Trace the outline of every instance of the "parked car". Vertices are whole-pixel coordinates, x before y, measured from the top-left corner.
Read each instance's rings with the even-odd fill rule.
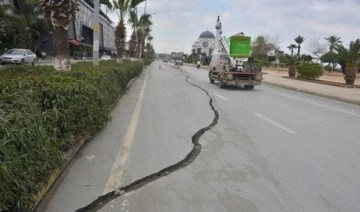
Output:
[[[5,64],[22,64],[29,63],[33,65],[35,65],[36,59],[37,61],[37,56],[32,51],[28,49],[23,49],[15,48],[9,50],[2,55],[0,57],[0,62],[2,65]]]
[[[100,58],[100,60],[111,60],[112,59],[111,56],[107,55],[102,55]]]

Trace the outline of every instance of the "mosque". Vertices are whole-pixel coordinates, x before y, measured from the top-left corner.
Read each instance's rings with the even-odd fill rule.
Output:
[[[212,53],[214,51],[216,39],[215,35],[211,31],[205,30],[207,31],[202,32],[192,46],[192,53],[197,53],[202,55],[206,57],[209,57]]]

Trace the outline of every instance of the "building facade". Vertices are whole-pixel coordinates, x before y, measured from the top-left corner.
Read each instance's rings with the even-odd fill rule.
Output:
[[[200,34],[197,40],[193,43],[192,48],[192,53],[195,53],[200,54],[205,57],[209,57],[212,53],[214,51],[215,45],[215,35],[211,32],[207,30]]]
[[[92,57],[92,50],[94,35],[94,29],[93,31],[94,24],[93,19],[94,9],[94,5],[93,0],[79,0],[79,11],[77,11],[75,20],[74,20],[69,23],[68,34],[70,49],[70,56],[75,58]],[[99,31],[99,51],[100,55],[103,54],[116,55],[115,34],[115,25],[112,21],[104,12],[100,10]],[[51,34],[48,36],[44,36],[42,39],[40,48],[48,55],[53,55],[53,44]]]

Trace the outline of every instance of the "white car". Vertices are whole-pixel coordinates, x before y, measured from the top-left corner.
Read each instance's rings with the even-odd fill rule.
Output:
[[[111,60],[112,59],[110,55],[102,55],[100,59],[101,60]]]
[[[35,64],[37,57],[31,50],[27,49],[21,49],[15,48],[9,50],[2,55],[0,57],[0,62],[2,65],[5,64],[23,64],[28,63],[34,65],[36,65]]]

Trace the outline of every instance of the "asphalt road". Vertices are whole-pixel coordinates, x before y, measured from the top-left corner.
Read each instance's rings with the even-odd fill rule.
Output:
[[[84,147],[58,183],[45,198],[37,211],[73,211],[88,204],[98,196],[120,186],[124,186],[181,161],[194,147],[191,138],[197,131],[212,124],[217,124],[198,139],[202,146],[200,154],[188,165],[147,184],[106,204],[101,211],[245,211],[360,211],[360,133],[358,129],[360,125],[360,106],[288,90],[268,85],[257,86],[254,90],[246,90],[236,87],[221,89],[215,84],[209,84],[206,70],[184,65],[177,69],[170,63],[155,62],[132,85],[128,92],[120,101],[112,113],[112,119],[107,128]],[[216,110],[220,118],[214,123]]]

